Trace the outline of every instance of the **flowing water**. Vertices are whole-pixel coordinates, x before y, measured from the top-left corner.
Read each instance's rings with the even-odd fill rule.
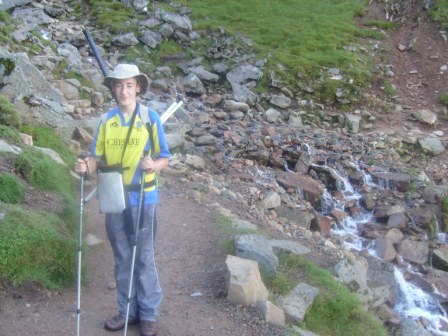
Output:
[[[428,330],[434,335],[443,336],[448,336],[448,332],[440,330],[443,324],[448,325],[447,313],[434,296],[424,291],[413,284],[405,280],[403,273],[398,267],[395,267],[395,279],[399,289],[399,294],[397,302],[394,309],[399,315],[418,320],[422,318],[429,322]],[[371,255],[376,257],[376,253],[373,246],[366,243],[358,234],[357,229],[358,225],[374,221],[373,215],[366,211],[364,211],[355,218],[348,216],[342,223],[341,227],[332,232],[342,237],[347,247],[355,250],[368,249]],[[348,199],[360,201],[361,197],[354,189],[347,178],[339,175],[344,182],[340,190]],[[327,190],[324,195],[324,204],[334,204],[336,208],[342,202],[336,202],[326,199],[331,197]],[[364,177],[364,182],[371,186],[375,186],[371,178],[357,166],[361,170]],[[383,189],[393,187],[389,182],[383,180],[378,187]],[[445,241],[447,235],[437,233],[439,240]],[[409,267],[406,271],[410,272],[412,271]],[[337,171],[333,171],[332,174],[337,174]],[[331,210],[326,207],[326,211]]]
[[[362,196],[353,186],[347,177],[340,173],[335,169],[326,165],[312,165],[312,167],[328,172],[335,180],[338,191],[343,194],[343,200],[334,198],[329,191],[325,189],[321,201],[321,214],[326,215],[330,214],[333,208],[344,212],[346,216],[332,232],[342,238],[346,247],[357,251],[368,250],[373,257],[377,257],[374,244],[359,236],[358,226],[363,224],[376,222],[372,212],[366,211],[361,204]],[[404,278],[403,271],[396,267],[394,273],[399,292],[398,299],[393,310],[401,316],[417,320],[423,319],[427,321],[427,328],[433,335],[442,336],[448,336],[448,332],[440,329],[442,324],[448,325],[447,313],[434,296],[411,283]],[[388,179],[379,179],[378,184],[375,184],[370,174],[360,168],[360,164],[354,163],[353,166],[362,177],[363,183],[372,188],[395,190],[395,186]],[[256,179],[258,183],[267,187],[276,184],[274,173],[261,170],[257,167],[253,167],[250,172]],[[347,203],[355,204],[360,210],[356,215],[352,216],[348,213],[346,207]],[[446,242],[447,236],[437,231],[437,237],[439,241]],[[312,152],[311,147],[305,147],[308,153]],[[302,191],[298,188],[297,193],[303,197]],[[290,171],[286,163],[285,164],[285,171]],[[409,268],[406,272],[412,272]]]

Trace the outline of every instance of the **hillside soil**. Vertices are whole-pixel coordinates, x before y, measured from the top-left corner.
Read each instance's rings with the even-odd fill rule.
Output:
[[[248,335],[284,335],[284,331],[263,321],[255,309],[235,306],[226,301],[226,255],[219,243],[226,238],[216,225],[217,215],[213,207],[198,204],[186,197],[187,187],[174,179],[161,189],[161,203],[159,209],[159,227],[156,252],[160,277],[165,296],[161,308],[161,316],[158,324],[159,336]],[[423,133],[430,133],[436,130],[448,131],[447,116],[441,115],[435,128],[423,125],[412,118],[411,112],[418,109],[433,109],[437,104],[438,97],[448,90],[446,76],[440,69],[447,62],[448,44],[442,37],[437,26],[429,20],[416,2],[411,1],[412,5],[406,10],[406,19],[397,30],[387,32],[387,36],[381,43],[385,49],[381,63],[393,65],[395,74],[390,80],[397,88],[396,104],[403,106],[403,110],[390,113],[376,111],[375,131],[382,131],[390,133],[417,128]],[[42,289],[31,284],[14,289],[4,285],[0,289],[0,335],[76,335],[76,287],[55,292]],[[89,247],[83,255],[87,277],[83,284],[82,293],[81,336],[121,334],[108,332],[103,329],[103,320],[116,313],[112,252],[105,236],[103,215],[99,214],[97,202],[94,198],[87,206],[87,218],[84,231],[100,239],[102,243]],[[59,207],[59,201],[44,193],[28,192],[26,205],[38,209],[50,209]],[[443,153],[425,165],[427,175],[445,180],[448,167],[447,153]],[[364,20],[371,19],[385,20],[385,12],[373,1]],[[128,335],[139,335],[138,327],[131,325]],[[325,256],[311,254],[314,260],[324,262]],[[380,87],[376,87],[379,96],[384,93]],[[243,214],[245,209],[231,209]],[[404,51],[400,51],[399,45],[407,46]],[[2,170],[8,165],[3,162],[0,166]],[[230,207],[236,205],[222,204]]]

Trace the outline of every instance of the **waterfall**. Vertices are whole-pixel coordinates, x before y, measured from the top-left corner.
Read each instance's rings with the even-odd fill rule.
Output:
[[[421,289],[410,283],[405,280],[402,272],[396,267],[394,267],[394,275],[400,291],[399,298],[394,310],[401,315],[417,320],[423,318],[427,320],[430,325],[427,329],[435,335],[442,336],[448,336],[448,332],[441,331],[442,324],[448,325],[447,313],[436,299],[427,294]],[[352,249],[359,251],[363,249],[369,250],[370,255],[377,257],[376,252],[372,245],[366,245],[365,240],[358,236],[358,225],[374,221],[372,213],[362,212],[355,218],[348,216],[342,221],[341,227],[332,231],[333,233],[342,237],[346,247]],[[342,176],[334,169],[326,167],[324,168],[341,183],[336,184],[347,199],[359,201],[361,197],[352,186],[348,179]],[[332,202],[327,198],[332,197],[327,190],[324,194],[326,199],[324,204],[341,204],[337,201]],[[381,187],[390,187],[390,182],[386,179],[380,179],[382,184]],[[365,181],[370,181],[371,186],[375,186],[370,178],[366,176]],[[331,213],[331,208],[325,210]]]
[[[440,232],[440,224],[438,220],[436,215],[434,213],[433,217],[435,222],[435,238],[440,242],[447,242],[447,234],[442,232]]]
[[[433,298],[417,287],[405,280],[402,272],[395,267],[394,270],[395,278],[399,287],[400,291],[396,306],[393,309],[400,314],[413,319],[425,318],[429,323],[428,330],[437,335],[444,336],[448,336],[448,332],[440,331],[442,321],[446,324],[448,324],[447,314],[443,309],[438,301]]]

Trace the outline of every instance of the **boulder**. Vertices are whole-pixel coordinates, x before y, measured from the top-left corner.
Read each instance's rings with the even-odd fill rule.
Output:
[[[260,300],[266,300],[268,296],[268,292],[261,279],[258,267],[258,263],[255,261],[241,258],[230,255],[228,255],[226,261],[228,273],[228,288],[227,299],[234,304],[248,306],[255,303]]]

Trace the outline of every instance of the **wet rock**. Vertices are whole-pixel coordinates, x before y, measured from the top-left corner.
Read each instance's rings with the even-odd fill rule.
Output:
[[[416,241],[408,238],[402,240],[398,245],[398,254],[405,259],[418,264],[424,264],[428,261],[429,251],[428,241]]]
[[[448,271],[448,246],[444,246],[433,250],[432,259],[432,266],[440,270],[444,271]]]

